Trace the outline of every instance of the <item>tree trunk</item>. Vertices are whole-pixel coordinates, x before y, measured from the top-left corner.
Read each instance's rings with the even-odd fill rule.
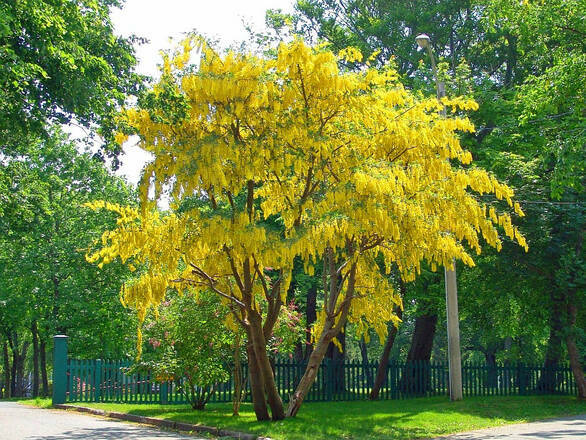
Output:
[[[581,366],[579,353],[576,344],[573,329],[576,321],[577,313],[577,307],[572,298],[572,302],[567,305],[568,315],[568,323],[570,328],[567,333],[566,340],[571,369],[572,369],[578,390],[578,398],[582,399],[586,399],[586,380],[582,366]]]
[[[286,414],[287,417],[294,417],[298,412],[303,401],[315,379],[320,365],[333,338],[337,336],[345,325],[355,292],[357,263],[346,260],[338,267],[334,250],[330,247],[324,252],[323,261],[323,268],[324,306],[325,318],[318,342],[309,358],[305,371],[295,391],[291,396]],[[347,240],[346,252],[345,258],[352,256],[355,251],[354,244],[351,240]],[[345,283],[346,287],[344,297],[340,296]],[[347,273],[343,274],[343,268],[347,266]],[[325,276],[327,270],[328,277]],[[327,287],[329,279],[329,288]]]
[[[487,386],[492,388],[496,388],[498,384],[498,376],[496,366],[496,347],[492,346],[487,348],[484,352],[487,369]]]
[[[41,335],[40,340],[40,364],[42,387],[42,397],[48,397],[49,395],[48,378],[47,371],[46,348],[46,342]]]
[[[14,339],[12,372],[12,397],[23,397],[25,393],[25,374],[24,370],[26,357],[30,343],[28,340],[23,342],[20,351],[19,349],[17,336]]]
[[[389,331],[387,337],[378,367],[372,390],[369,396],[369,400],[378,400],[381,387],[385,385],[387,374],[387,369],[389,361],[389,356],[399,329],[393,325]],[[396,311],[396,314],[399,319],[402,319],[402,311],[399,307]]]
[[[254,411],[258,421],[265,421],[270,419],[264,393],[264,383],[257,364],[255,351],[249,335],[247,346],[248,366],[250,385]]]
[[[307,366],[303,376],[300,381],[294,393],[291,397],[286,414],[287,417],[294,417],[299,410],[304,398],[315,380],[320,365],[326,353],[329,344],[338,332],[333,328],[334,324],[334,320],[330,318],[326,318],[325,325],[319,340],[309,358]]]
[[[429,366],[438,316],[435,314],[426,314],[416,317],[415,327],[409,352],[407,358],[407,364],[404,370],[399,386],[402,391],[409,394],[422,395],[430,389],[430,381]]]
[[[17,369],[17,374],[19,385],[21,392],[20,396],[25,396],[26,391],[25,386],[25,379],[26,381],[25,372],[25,365],[28,349],[30,345],[30,341],[24,341],[22,347],[21,353],[19,357],[19,363]]]
[[[267,285],[263,284],[268,304],[267,315],[263,326],[263,318],[258,310],[253,293],[254,271],[258,271],[260,276],[264,276],[260,268],[255,266],[253,271],[253,265],[249,257],[244,260],[242,266],[242,275],[239,274],[232,259],[228,253],[232,264],[232,269],[242,295],[242,301],[238,302],[241,307],[240,316],[236,316],[246,332],[248,339],[247,350],[250,382],[254,409],[258,421],[269,420],[267,404],[271,407],[272,420],[282,420],[285,416],[283,404],[275,383],[273,372],[267,352],[266,341],[272,333],[281,305],[280,292],[281,282],[279,281],[272,285],[269,290]],[[252,201],[251,196],[254,182],[248,181],[249,196],[247,204],[250,217],[252,214]],[[281,271],[279,280],[284,277]]]
[[[412,361],[419,360],[428,361],[430,360],[437,323],[438,317],[436,314],[424,314],[416,318],[415,327],[409,352],[408,351],[407,361]]]
[[[304,399],[315,380],[320,365],[333,338],[337,336],[346,323],[352,300],[354,296],[356,279],[356,272],[357,268],[356,263],[352,264],[347,274],[347,285],[345,295],[343,300],[338,307],[339,296],[343,286],[337,282],[339,271],[334,261],[333,252],[330,248],[328,254],[329,263],[324,258],[324,268],[329,266],[330,282],[329,296],[325,296],[324,307],[326,314],[320,337],[314,349],[309,358],[304,374],[290,399],[286,414],[287,417],[294,417],[298,412]]]
[[[293,353],[293,358],[296,363],[301,363],[304,359],[304,347],[306,346],[306,342],[304,341],[300,341],[295,344],[295,347]]]
[[[16,372],[18,366],[17,362],[18,358],[18,347],[12,347],[12,361],[10,377],[11,377],[10,390],[11,397],[20,397],[17,385],[17,381]]]
[[[367,386],[369,388],[373,386],[373,379],[372,372],[369,365],[368,355],[366,342],[363,336],[359,342],[359,347],[360,347],[363,369],[365,373]]]
[[[564,295],[557,289],[551,292],[550,297],[551,302],[550,317],[550,331],[543,372],[536,386],[537,390],[543,393],[551,393],[555,391],[557,383],[555,369],[561,361],[562,355],[562,344],[563,322],[562,316],[564,311]]]
[[[4,387],[3,398],[8,398],[12,397],[11,392],[11,386],[12,382],[11,377],[11,368],[9,355],[8,348],[8,344],[5,340],[3,343],[3,358],[4,380]]]
[[[240,333],[236,331],[235,337],[233,357],[234,363],[233,370],[234,386],[234,390],[232,402],[233,406],[233,415],[238,416],[242,400],[243,384],[242,374],[241,357],[240,348],[241,350],[240,339]]]
[[[345,358],[346,344],[345,332],[341,331],[336,337],[342,349],[332,341],[329,344],[326,353],[325,358],[329,359],[332,373],[331,378],[333,382],[332,385],[332,391],[334,394],[341,393],[346,389],[345,384],[345,379],[343,363]]]
[[[250,335],[256,359],[257,368],[261,376],[268,403],[271,409],[272,420],[281,420],[285,418],[285,413],[282,401],[277,389],[272,368],[270,362],[266,349],[266,342],[264,336],[262,324],[262,316],[256,310],[248,311],[248,315],[250,323]]]
[[[33,376],[32,393],[32,397],[38,397],[39,393],[39,343],[37,322],[33,319],[31,326],[31,330],[33,349]]]
[[[316,306],[317,302],[317,286],[312,285],[307,294],[306,315],[306,344],[304,356],[304,360],[308,360],[313,350],[313,345],[311,341],[311,329],[313,324],[317,318]]]

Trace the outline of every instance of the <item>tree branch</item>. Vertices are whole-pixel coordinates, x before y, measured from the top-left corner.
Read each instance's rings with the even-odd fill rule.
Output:
[[[224,251],[226,254],[228,258],[232,271],[232,273],[234,277],[238,287],[240,289],[241,293],[244,293],[244,286],[241,279],[230,251],[227,246],[224,246]]]
[[[197,275],[207,280],[207,284],[215,293],[236,303],[241,307],[245,307],[244,303],[232,296],[225,293],[218,289],[215,285],[216,281],[213,277],[209,275],[199,267],[191,263],[188,264],[195,270],[191,271],[196,275]],[[203,283],[199,283],[196,281],[182,278],[175,280],[171,280],[174,282],[184,282],[196,284],[205,284]]]
[[[252,180],[248,180],[247,183],[247,211],[249,219],[249,222],[252,223],[252,217],[254,198],[254,181]]]

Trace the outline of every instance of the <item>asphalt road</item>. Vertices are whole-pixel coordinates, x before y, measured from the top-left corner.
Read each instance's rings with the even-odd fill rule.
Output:
[[[500,427],[469,432],[440,437],[441,440],[586,440],[586,415],[570,417],[523,424],[508,425]]]
[[[182,435],[177,433],[155,429],[120,421],[81,414],[71,411],[40,409],[18,404],[13,402],[0,402],[0,440],[74,440],[78,439],[107,440],[163,440],[187,439],[194,440],[204,440],[193,436]]]

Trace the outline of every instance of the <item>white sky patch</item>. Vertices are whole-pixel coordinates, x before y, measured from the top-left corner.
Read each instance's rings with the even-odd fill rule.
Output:
[[[113,9],[111,14],[116,34],[126,37],[134,35],[148,39],[149,43],[136,48],[136,54],[139,61],[137,72],[151,76],[158,76],[157,65],[161,62],[160,51],[175,48],[186,33],[194,31],[217,40],[225,47],[244,41],[249,37],[245,29],[245,24],[257,31],[265,29],[265,13],[267,9],[281,9],[285,12],[292,12],[294,0],[127,0],[123,9]],[[132,138],[122,146],[124,153],[121,157],[122,164],[117,173],[134,186],[138,183],[142,169],[147,162],[153,158],[151,154],[137,147],[137,138]]]

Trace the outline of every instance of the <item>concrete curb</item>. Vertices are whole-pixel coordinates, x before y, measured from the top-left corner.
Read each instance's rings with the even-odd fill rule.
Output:
[[[204,425],[199,425],[162,419],[108,411],[80,406],[60,404],[57,404],[52,406],[58,409],[69,410],[122,420],[159,427],[189,432],[199,432],[211,434],[220,437],[228,437],[246,440],[270,440],[269,438],[246,433],[221,429]]]

